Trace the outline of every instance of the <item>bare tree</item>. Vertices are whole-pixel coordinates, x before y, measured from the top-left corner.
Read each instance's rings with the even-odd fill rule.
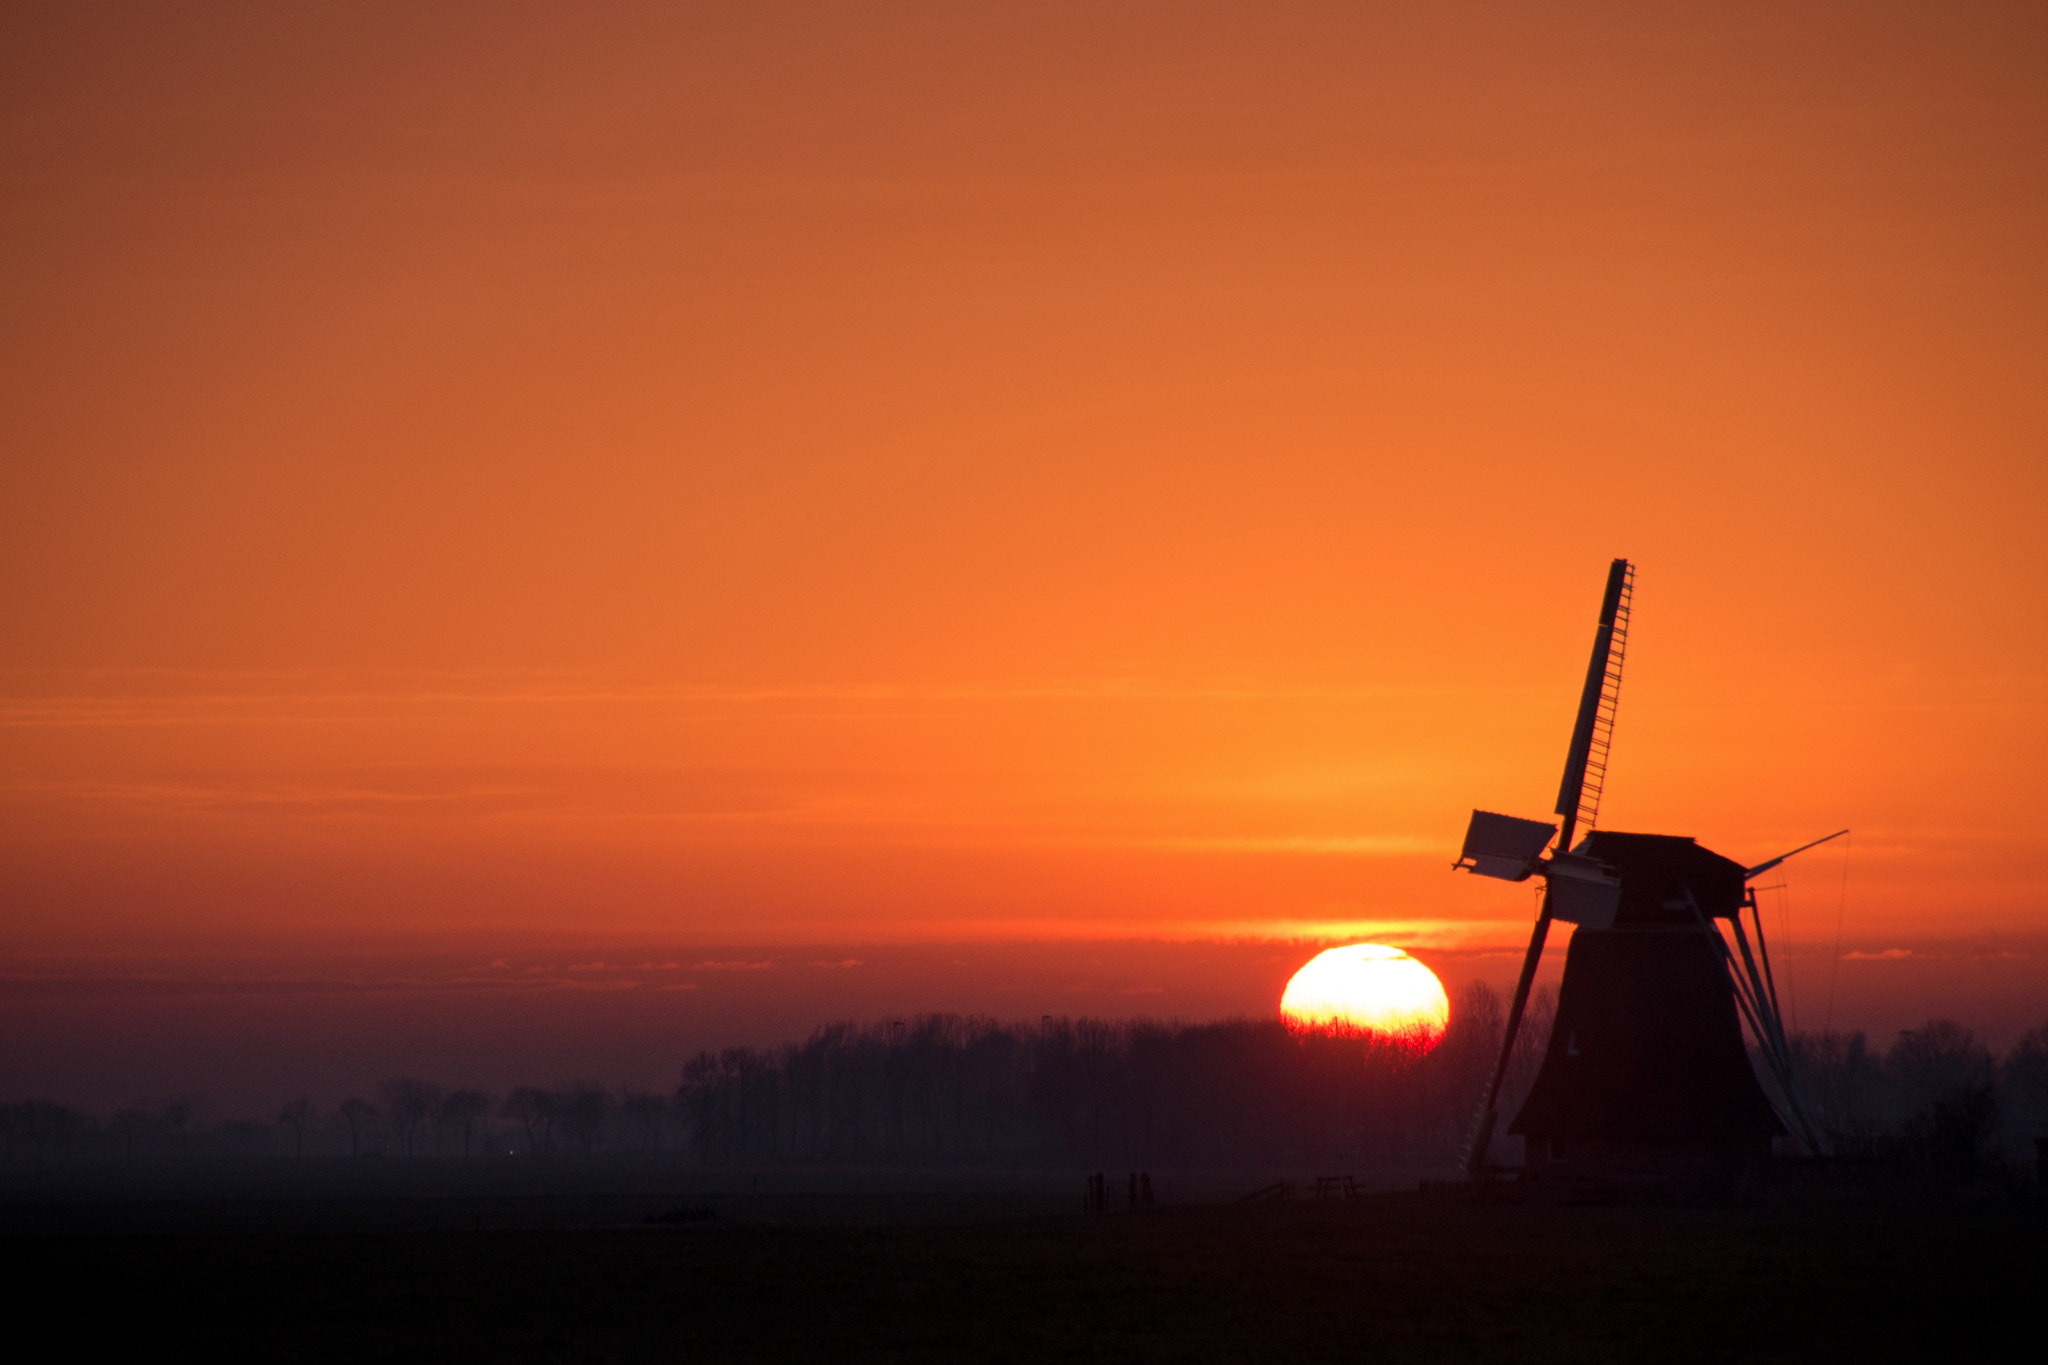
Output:
[[[555,1097],[558,1120],[568,1135],[583,1147],[586,1156],[593,1154],[595,1146],[602,1138],[611,1107],[611,1096],[604,1086],[589,1082],[575,1082],[560,1088]]]
[[[508,1093],[500,1112],[502,1116],[518,1121],[524,1129],[528,1154],[541,1154],[551,1150],[553,1125],[558,1113],[555,1097],[546,1090],[532,1086],[521,1086]]]
[[[2048,1136],[2048,1023],[2044,1023],[2021,1037],[2001,1063],[1999,1074],[2002,1108],[2018,1154],[2025,1160],[2039,1162],[2042,1158],[2031,1150],[2034,1141]]]
[[[671,1107],[671,1099],[658,1093],[628,1088],[623,1093],[619,1107],[643,1151],[655,1151],[660,1149],[662,1125]]]
[[[1997,1104],[1994,1058],[1969,1029],[1951,1020],[1931,1020],[1916,1030],[1903,1030],[1886,1056],[1886,1067],[1902,1101],[1904,1114],[1894,1151],[1912,1168],[1944,1178],[1972,1180],[1992,1156],[1996,1144]]]
[[[54,1146],[60,1155],[66,1154],[90,1125],[89,1115],[48,1100],[28,1100],[0,1106],[0,1134],[4,1134],[6,1156],[11,1160],[25,1147],[32,1148],[37,1159],[43,1160]]]
[[[108,1130],[121,1145],[123,1158],[133,1159],[136,1142],[150,1130],[151,1122],[149,1116],[139,1109],[131,1107],[118,1111],[108,1123]]]
[[[707,1050],[703,1050],[685,1065],[672,1099],[685,1124],[685,1142],[695,1149],[700,1161],[711,1161],[718,1137],[721,1079],[718,1058]]]
[[[406,1156],[412,1156],[427,1124],[437,1111],[441,1100],[441,1092],[438,1086],[411,1077],[399,1077],[380,1082],[379,1089],[385,1103],[388,1124],[398,1137]]]
[[[1816,1121],[1838,1153],[1870,1153],[1874,1148],[1885,1107],[1886,1078],[1881,1058],[1869,1050],[1865,1033],[1828,1031],[1794,1035],[1790,1040],[1796,1082],[1814,1111]]]
[[[351,1097],[341,1102],[337,1109],[338,1114],[342,1117],[349,1131],[352,1157],[360,1154],[361,1139],[366,1127],[377,1115],[378,1111],[375,1105],[360,1097]]]
[[[279,1112],[277,1119],[279,1124],[290,1129],[294,1140],[294,1159],[302,1159],[305,1135],[316,1114],[315,1106],[309,1098],[302,1096],[288,1101]]]
[[[489,1112],[491,1097],[484,1092],[472,1089],[457,1089],[447,1093],[441,1100],[436,1121],[444,1127],[459,1130],[461,1134],[464,1158],[468,1159],[471,1154],[473,1136],[477,1125]]]
[[[1903,1107],[1909,1114],[1964,1090],[1989,1087],[1995,1069],[1991,1053],[1979,1043],[1973,1031],[1951,1020],[1929,1020],[1917,1030],[1902,1030],[1884,1058],[1898,1090]]]
[[[1504,1030],[1505,1007],[1499,995],[1483,979],[1469,982],[1459,994],[1445,1033],[1429,1057],[1423,1072],[1423,1099],[1431,1111],[1428,1118],[1446,1140],[1461,1144],[1470,1140],[1478,1109],[1471,1097],[1483,1095],[1498,1055]]]

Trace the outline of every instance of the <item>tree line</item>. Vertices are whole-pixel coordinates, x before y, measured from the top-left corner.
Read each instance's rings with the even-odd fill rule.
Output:
[[[649,1153],[715,1165],[850,1164],[1173,1166],[1452,1165],[1466,1142],[1500,1042],[1504,1010],[1498,994],[1478,982],[1462,991],[1443,1042],[1426,1054],[1360,1037],[1294,1034],[1275,1019],[1187,1023],[1051,1018],[1024,1025],[950,1014],[820,1028],[802,1043],[700,1052],[685,1062],[673,1090],[617,1089],[589,1081],[515,1087],[501,1094],[399,1076],[328,1106],[295,1097],[272,1116],[205,1121],[203,1103],[189,1098],[124,1109],[104,1119],[41,1099],[0,1105],[0,1156],[9,1162],[332,1156],[408,1158],[518,1156],[567,1160]],[[1936,1020],[1877,1051],[1861,1033],[1795,1035],[1800,1083],[1837,1153],[1854,1160],[1918,1163],[1966,1176],[2032,1160],[2030,1138],[2048,1132],[2048,1023],[1997,1058],[1962,1025]],[[1555,999],[1539,991],[1510,1067],[1503,1111],[1510,1114],[1535,1073]]]
[[[2048,1140],[2048,1023],[2027,1032],[2000,1059],[1971,1030],[1953,1021],[1932,1020],[1916,1029],[1901,1031],[1888,1049],[1876,1051],[1862,1032],[1794,1034],[1790,1039],[1795,1077],[1832,1152],[1838,1158],[1966,1179],[2036,1167],[2035,1140]]]
[[[414,1158],[507,1155],[563,1159],[659,1152],[714,1164],[835,1163],[931,1164],[1251,1162],[1361,1155],[1426,1159],[1459,1145],[1498,1048],[1503,1010],[1497,994],[1478,983],[1462,994],[1443,1042],[1425,1055],[1360,1037],[1299,1036],[1274,1019],[1194,1023],[1053,1018],[1023,1025],[955,1014],[824,1026],[800,1043],[703,1051],[685,1061],[673,1089],[614,1088],[592,1081],[518,1086],[499,1094],[401,1076],[329,1104],[297,1096],[270,1116],[209,1119],[204,1100],[196,1096],[125,1108],[105,1119],[41,1099],[0,1105],[0,1159],[15,1162],[93,1157],[137,1160],[330,1156]],[[1544,996],[1517,1052],[1516,1084],[1532,1074],[1551,1003]]]

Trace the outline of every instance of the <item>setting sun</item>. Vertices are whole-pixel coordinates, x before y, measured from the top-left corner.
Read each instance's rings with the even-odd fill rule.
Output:
[[[1281,1000],[1281,1016],[1296,1030],[1356,1032],[1402,1043],[1425,1052],[1440,1040],[1448,1023],[1448,998],[1434,972],[1401,950],[1375,944],[1356,944],[1325,950],[1296,972],[1286,987]]]

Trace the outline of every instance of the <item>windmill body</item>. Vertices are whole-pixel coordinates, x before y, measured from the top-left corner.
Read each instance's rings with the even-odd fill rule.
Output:
[[[1682,837],[1594,831],[1581,841],[1577,852],[1613,871],[1620,889],[1609,924],[1579,924],[1567,949],[1553,1030],[1533,1086],[1508,1130],[1525,1138],[1526,1167],[1642,1174],[1714,1174],[1769,1155],[1770,1140],[1786,1131],[1760,1085],[1743,1042],[1742,1025],[1715,929],[1701,918],[1732,917],[1743,905],[1743,866]]]
[[[1556,809],[1561,825],[1475,810],[1457,867],[1510,882],[1542,877],[1544,898],[1510,1008],[1503,1045],[1467,1160],[1475,1177],[1486,1172],[1500,1089],[1549,927],[1557,919],[1573,924],[1552,1030],[1534,1084],[1507,1131],[1525,1138],[1525,1175],[1717,1176],[1769,1155],[1772,1139],[1791,1130],[1813,1149],[1819,1145],[1797,1096],[1750,879],[1784,858],[1748,869],[1687,837],[1594,830],[1619,691],[1634,574],[1625,559],[1612,565]],[[1778,1091],[1777,1103],[1766,1094],[1743,1040],[1746,1023]],[[1742,922],[1746,909],[1755,923],[1755,948]]]

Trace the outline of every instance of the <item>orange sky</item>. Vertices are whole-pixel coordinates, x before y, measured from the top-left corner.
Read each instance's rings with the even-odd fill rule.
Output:
[[[8,427],[0,477],[0,952],[21,971],[44,959],[615,939],[767,943],[1365,934],[1413,946],[1501,946],[1526,933],[1528,891],[1448,874],[1470,806],[1541,816],[1553,795],[1608,558],[1641,565],[1605,826],[1686,834],[1756,860],[1847,824],[1854,848],[1791,864],[1792,935],[1868,950],[1945,937],[2034,952],[2048,932],[2048,458],[2048,13],[2037,6],[1498,5],[330,6],[9,6],[0,20],[0,381]]]

